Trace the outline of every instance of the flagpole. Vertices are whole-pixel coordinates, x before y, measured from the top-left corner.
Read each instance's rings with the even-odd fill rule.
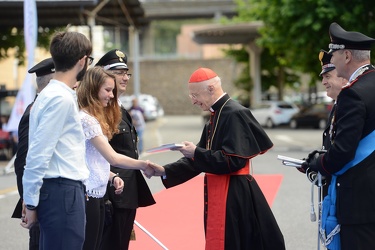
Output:
[[[19,122],[27,106],[35,99],[36,89],[34,85],[30,74],[26,74],[26,76],[22,85],[17,94],[16,98],[8,123],[4,126],[4,130],[11,132],[17,131]],[[26,49],[27,56],[28,60],[27,67],[29,69],[34,65],[35,51],[37,40],[38,33],[37,32],[38,27],[37,20],[37,11],[36,4],[35,0],[25,0],[24,3],[24,34]]]

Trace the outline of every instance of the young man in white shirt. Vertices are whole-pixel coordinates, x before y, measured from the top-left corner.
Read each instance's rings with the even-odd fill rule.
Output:
[[[85,202],[83,181],[89,177],[89,171],[85,163],[85,139],[80,121],[75,91],[73,89],[77,81],[81,80],[88,66],[92,61],[90,55],[92,51],[91,42],[82,34],[75,32],[57,32],[51,40],[50,50],[55,66],[55,75],[46,88],[40,93],[31,110],[30,116],[29,139],[29,147],[23,179],[23,197],[26,208],[25,220],[20,224],[25,228],[30,228],[35,222],[39,220],[41,235],[40,245],[41,249],[82,249],[85,236]]]

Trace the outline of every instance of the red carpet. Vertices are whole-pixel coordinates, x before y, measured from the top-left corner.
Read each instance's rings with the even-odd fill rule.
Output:
[[[139,223],[169,250],[199,250],[204,249],[205,242],[204,238],[203,219],[203,177],[201,175],[181,185],[175,187],[168,190],[164,190],[154,195],[157,204],[149,207],[138,209],[136,221]],[[255,178],[262,190],[271,207],[282,180],[282,175],[254,175]],[[136,241],[130,241],[129,250],[151,250],[164,249],[161,246],[135,225]]]

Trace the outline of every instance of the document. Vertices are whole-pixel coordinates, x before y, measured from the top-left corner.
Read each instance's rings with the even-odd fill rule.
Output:
[[[278,154],[277,159],[281,160],[283,165],[295,167],[301,167],[301,166],[304,161],[304,160],[294,158],[281,155],[279,155]]]
[[[164,144],[160,146],[149,149],[145,152],[149,153],[154,153],[167,151],[180,148],[184,146],[184,144],[175,143],[172,143],[168,144]]]

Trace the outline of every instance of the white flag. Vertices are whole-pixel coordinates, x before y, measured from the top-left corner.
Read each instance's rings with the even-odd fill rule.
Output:
[[[35,97],[36,91],[31,75],[27,73],[24,81],[21,88],[17,93],[16,100],[14,105],[8,122],[4,130],[12,132],[13,131],[17,131],[19,122],[27,106],[33,101]],[[34,65],[34,53],[36,46],[38,33],[37,32],[38,27],[37,22],[37,10],[35,0],[24,0],[24,33],[28,63],[28,69]]]

